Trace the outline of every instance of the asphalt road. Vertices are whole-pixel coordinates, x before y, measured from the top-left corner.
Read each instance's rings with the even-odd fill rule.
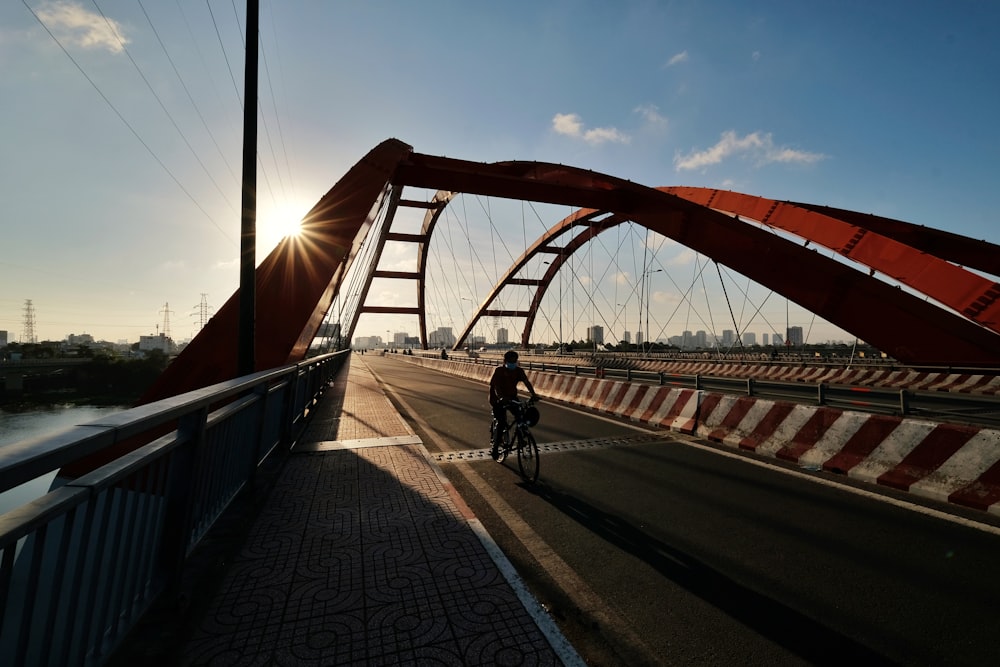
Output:
[[[663,431],[655,432],[551,402],[540,403],[541,421],[533,431],[542,449],[540,480],[532,486],[522,483],[513,460],[501,465],[483,457],[441,464],[443,471],[589,665],[782,665],[815,664],[1000,665],[1000,521],[984,514],[931,503],[819,473],[752,458],[704,442]],[[487,448],[489,417],[485,385],[420,368],[395,356],[364,358],[432,453]]]

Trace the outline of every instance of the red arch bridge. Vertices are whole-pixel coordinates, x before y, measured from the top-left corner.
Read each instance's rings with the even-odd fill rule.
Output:
[[[256,269],[255,363],[258,370],[303,360],[319,334],[351,340],[361,316],[402,315],[414,318],[421,347],[466,345],[487,338],[475,334],[489,327],[510,331],[514,345],[584,338],[583,327],[598,325],[610,340],[652,340],[673,329],[707,329],[714,338],[724,329],[738,342],[741,331],[787,332],[792,312],[807,331],[817,319],[873,346],[903,364],[925,366],[1000,367],[1000,251],[998,245],[907,222],[811,204],[779,201],[741,193],[694,187],[649,187],[601,173],[563,165],[518,161],[483,163],[417,153],[405,143],[391,138],[372,149],[329,190],[303,219],[300,233],[282,240]],[[236,377],[238,368],[239,292],[219,310],[143,399],[143,403]],[[406,301],[379,302],[384,293],[403,294]]]

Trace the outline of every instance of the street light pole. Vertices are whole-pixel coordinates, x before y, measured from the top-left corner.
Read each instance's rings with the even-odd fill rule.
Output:
[[[658,269],[654,270],[645,271],[645,278],[644,282],[646,287],[646,297],[645,328],[644,345],[645,349],[651,349],[651,346],[648,341],[649,335],[648,324],[649,314],[649,310],[651,278],[651,274],[658,272],[662,272],[662,269]]]
[[[561,276],[561,274],[557,268],[557,273],[559,285],[559,342],[557,354],[561,355],[563,352],[563,304],[563,286]],[[546,260],[543,264],[551,265],[552,263]]]

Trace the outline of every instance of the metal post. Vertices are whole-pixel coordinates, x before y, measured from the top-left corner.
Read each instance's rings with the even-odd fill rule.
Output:
[[[255,286],[256,242],[256,167],[257,111],[258,47],[259,17],[259,0],[247,0],[246,62],[245,67],[243,170],[239,315],[238,350],[238,375],[246,375],[255,372],[255,305],[256,297]]]

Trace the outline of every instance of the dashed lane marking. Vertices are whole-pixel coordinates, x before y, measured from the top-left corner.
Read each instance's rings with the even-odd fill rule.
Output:
[[[540,454],[596,449],[661,442],[666,439],[663,434],[649,433],[621,436],[616,436],[582,440],[575,440],[546,443],[538,443]],[[453,463],[482,461],[491,459],[489,447],[479,449],[439,452],[430,452],[432,459],[438,462]]]

